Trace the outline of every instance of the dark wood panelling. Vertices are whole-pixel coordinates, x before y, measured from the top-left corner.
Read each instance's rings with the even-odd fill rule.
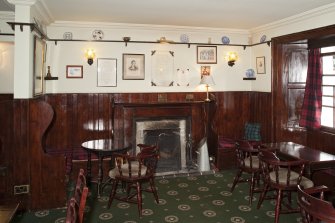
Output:
[[[28,106],[29,100],[21,99],[23,100],[14,100],[14,110],[12,115],[13,117],[13,140],[11,150],[14,157],[13,162],[13,173],[14,178],[12,188],[16,185],[30,185],[30,177],[31,171],[30,166],[31,158],[28,145],[29,123],[28,111],[29,107]],[[23,194],[15,197],[16,199],[20,199],[23,207],[28,207],[30,198],[28,194]],[[13,196],[13,189],[11,195]]]
[[[50,129],[49,136],[46,141],[46,147],[48,151],[80,149],[82,141],[101,138],[112,138],[112,94],[58,94],[56,95],[49,95],[45,96],[45,100],[52,106],[55,111],[55,118]]]
[[[81,142],[91,139],[113,137],[112,132],[113,128],[112,121],[115,123],[114,127],[116,140],[130,140],[131,132],[124,133],[124,127],[131,123],[129,119],[124,120],[124,116],[131,118],[134,111],[129,110],[123,111],[119,109],[115,110],[114,120],[112,120],[113,114],[113,99],[118,103],[157,103],[158,93],[150,93],[142,94],[138,93],[98,94],[51,94],[43,96],[38,100],[43,100],[52,106],[54,113],[54,118],[46,134],[45,147],[47,154],[37,154],[41,149],[38,137],[30,132],[38,126],[32,116],[43,116],[43,107],[38,112],[31,109],[35,99],[25,100],[14,100],[12,112],[13,124],[13,140],[6,156],[13,156],[12,182],[11,188],[15,185],[28,184],[32,185],[32,194],[17,197],[29,208],[37,209],[42,208],[43,199],[48,200],[47,193],[53,193],[52,190],[62,193],[63,186],[55,188],[47,183],[50,166],[58,174],[51,176],[61,184],[64,177],[60,174],[65,172],[65,163],[53,153],[63,154],[76,149],[81,150]],[[332,152],[333,148],[332,142],[334,141],[333,135],[327,133],[311,132],[307,135],[302,132],[293,132],[275,129],[281,121],[279,106],[275,102],[278,98],[271,93],[257,92],[216,92],[212,94],[216,99],[216,110],[210,107],[208,115],[196,106],[192,110],[192,122],[197,124],[193,126],[194,140],[203,136],[205,127],[199,127],[203,119],[213,119],[212,131],[208,132],[208,137],[220,135],[236,139],[243,137],[244,125],[248,121],[261,123],[262,141],[267,142],[282,140],[288,140],[302,143],[314,148],[319,148],[325,151]],[[167,93],[167,101],[185,101],[186,93]],[[193,93],[195,101],[205,99],[205,93]],[[0,117],[2,124],[6,116],[11,116],[8,114]],[[211,107],[214,103],[209,104],[203,103]],[[209,153],[213,154],[211,148]],[[36,185],[40,185],[37,190]],[[57,199],[51,197],[50,200]]]
[[[261,131],[262,141],[265,142],[271,142],[274,140],[273,129],[273,110],[272,97],[272,93],[260,92],[250,92],[250,98],[251,104],[250,108],[251,112],[250,119],[251,122],[256,122],[261,124]]]
[[[0,101],[0,121],[1,125],[0,132],[0,200],[10,199],[13,189],[12,187],[13,183],[13,156],[14,154],[10,152],[12,148],[13,138],[13,105],[12,101]]]
[[[273,117],[272,94],[264,92],[218,92],[215,93],[217,101],[217,111],[213,123],[218,134],[222,136],[234,139],[239,139],[243,138],[244,130],[244,124],[247,122],[257,122],[261,124],[261,131],[262,141],[267,142],[273,141],[274,136],[272,135],[273,123],[272,124]]]
[[[13,100],[13,94],[0,94],[0,101]]]

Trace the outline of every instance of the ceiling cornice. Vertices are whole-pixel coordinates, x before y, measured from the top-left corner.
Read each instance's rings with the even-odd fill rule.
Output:
[[[83,28],[94,28],[98,27],[104,29],[141,29],[150,30],[179,31],[183,31],[184,33],[191,32],[204,32],[202,31],[211,32],[219,32],[236,34],[240,34],[244,35],[249,34],[249,30],[239,29],[228,29],[222,28],[202,27],[180,26],[161,25],[143,24],[121,23],[105,23],[87,22],[65,21],[56,21],[50,24],[51,27],[60,27]]]
[[[41,17],[41,18],[44,22],[46,24],[50,24],[53,20],[53,18],[50,12],[50,11],[43,0],[38,0],[37,4],[35,4],[35,8],[37,12]]]
[[[14,5],[25,5],[30,6],[35,4],[37,0],[8,0],[6,1]]]
[[[306,12],[302,13],[292,16],[286,18],[272,23],[267,24],[257,27],[250,29],[251,34],[257,33],[266,32],[265,31],[289,25],[293,23],[295,23],[321,15],[327,14],[327,13],[335,11],[335,3],[330,3],[332,4],[325,5]],[[330,21],[333,22],[335,21]]]

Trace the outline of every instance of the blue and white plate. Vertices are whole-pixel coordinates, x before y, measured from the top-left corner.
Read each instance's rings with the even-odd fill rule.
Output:
[[[229,37],[225,36],[224,35],[221,39],[222,43],[225,44],[229,44],[230,42],[230,41]]]
[[[245,75],[246,73],[246,77],[250,78],[254,77],[255,72],[254,71],[253,69],[247,69]]]
[[[260,39],[260,43],[262,43],[266,41],[266,35],[262,35],[262,37]]]
[[[181,42],[184,43],[189,43],[189,39],[188,35],[184,34],[181,34],[180,39]]]

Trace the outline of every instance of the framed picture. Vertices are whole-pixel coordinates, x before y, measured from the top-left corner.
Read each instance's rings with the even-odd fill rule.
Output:
[[[265,69],[265,57],[256,57],[256,66],[257,74],[265,74],[266,70]]]
[[[206,75],[210,75],[211,73],[211,67],[209,66],[201,66],[201,79],[202,77],[202,76]]]
[[[217,62],[217,46],[197,46],[197,63],[200,64],[216,64]]]
[[[152,51],[151,58],[152,65],[151,70],[152,74],[151,75],[151,86],[160,86],[169,87],[173,86],[174,82],[175,82],[174,75],[175,72],[174,67],[174,54],[172,51],[160,50],[154,50],[156,51]]]
[[[45,41],[36,36],[34,38],[34,55],[33,74],[33,96],[37,96],[42,94],[43,92],[43,80],[45,72],[45,48],[46,46]]]
[[[83,78],[83,66],[81,65],[67,65],[66,68],[66,77],[69,78]]]
[[[110,86],[111,87],[116,87],[117,85],[117,59],[113,58],[98,58],[97,61],[97,86],[104,87]]]
[[[145,55],[143,54],[123,54],[123,80],[144,80],[145,76]]]

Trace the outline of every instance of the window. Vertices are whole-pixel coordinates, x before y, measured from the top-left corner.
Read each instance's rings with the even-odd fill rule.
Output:
[[[321,48],[321,52],[323,63],[323,67],[322,88],[322,106],[321,121],[321,125],[326,127],[335,128],[335,46],[331,46],[333,47],[327,47]]]

